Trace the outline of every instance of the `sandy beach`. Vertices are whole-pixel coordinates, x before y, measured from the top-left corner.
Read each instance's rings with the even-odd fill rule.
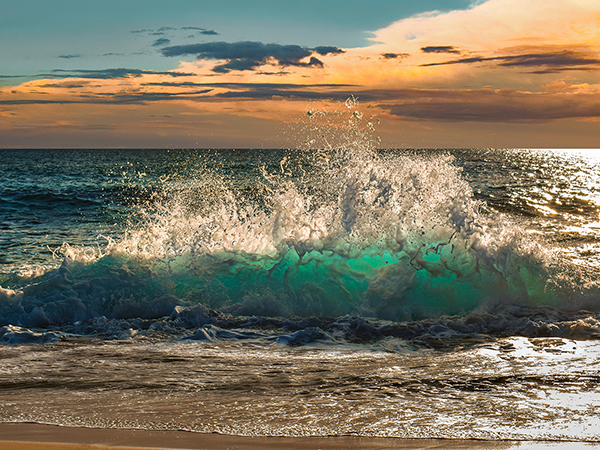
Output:
[[[556,449],[585,449],[600,448],[600,443],[556,442],[531,442],[464,440],[410,439],[345,437],[302,438],[225,436],[217,434],[205,434],[176,431],[152,431],[136,430],[76,428],[27,423],[0,423],[0,450],[47,450],[132,449],[232,449],[280,449],[284,450],[317,449],[371,449],[375,450],[392,449],[521,449],[534,450],[547,448]]]

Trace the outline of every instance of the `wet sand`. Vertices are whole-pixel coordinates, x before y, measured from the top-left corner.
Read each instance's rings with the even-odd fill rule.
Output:
[[[550,442],[526,442],[504,441],[418,439],[340,437],[308,438],[256,437],[245,437],[195,433],[179,431],[154,431],[110,429],[75,428],[25,423],[0,423],[0,450],[94,450],[115,448],[119,450],[134,449],[228,449],[232,450],[243,449],[257,450],[262,449],[298,450],[303,449],[371,449],[375,450],[392,449],[509,449],[534,450],[547,448],[556,449],[600,449],[600,443]]]

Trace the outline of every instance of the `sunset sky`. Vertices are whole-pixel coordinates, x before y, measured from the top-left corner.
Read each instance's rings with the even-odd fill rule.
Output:
[[[600,148],[600,2],[596,0],[484,0],[361,1],[189,0],[106,0],[97,3],[72,0],[0,0],[0,148],[260,148],[297,147],[303,142],[294,125],[306,120],[307,111],[333,111],[352,94],[357,98],[365,117],[380,120],[376,130],[383,147],[434,148],[472,147],[519,148]]]

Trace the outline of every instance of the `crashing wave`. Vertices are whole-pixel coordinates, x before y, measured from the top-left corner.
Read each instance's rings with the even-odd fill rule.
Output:
[[[367,122],[352,99],[335,112],[310,111],[309,132],[317,136],[308,149],[289,151],[280,159],[276,172],[259,167],[253,174],[225,173],[213,165],[191,178],[151,187],[161,195],[150,195],[139,212],[145,219],[100,250],[66,248],[63,263],[57,270],[30,278],[26,283],[14,277],[11,289],[0,289],[0,324],[34,327],[69,326],[104,317],[110,320],[156,320],[172,314],[177,308],[198,305],[233,316],[294,317],[332,317],[357,316],[416,323],[432,318],[440,327],[440,316],[461,315],[449,330],[473,329],[474,333],[495,331],[492,318],[478,329],[459,324],[480,313],[483,317],[499,305],[538,309],[575,310],[584,305],[571,269],[555,260],[552,253],[505,216],[490,213],[472,196],[472,191],[449,155],[377,151],[371,137],[372,122]],[[587,294],[585,307],[598,308],[598,297]],[[541,331],[523,331],[513,324],[502,332],[533,334]],[[570,337],[569,331],[555,332]]]

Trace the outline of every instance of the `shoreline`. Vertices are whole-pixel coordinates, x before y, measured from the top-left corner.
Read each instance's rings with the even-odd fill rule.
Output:
[[[249,437],[198,433],[183,431],[166,431],[119,429],[81,428],[31,423],[0,423],[0,450],[83,450],[106,449],[130,450],[135,449],[179,449],[230,450],[247,449],[251,450],[268,449],[288,450],[315,449],[325,450],[334,449],[370,449],[374,450],[393,449],[469,449],[476,450],[501,449],[539,450],[547,448],[559,450],[574,449],[600,449],[600,442],[530,441],[500,441],[445,439],[416,439],[362,437]]]

